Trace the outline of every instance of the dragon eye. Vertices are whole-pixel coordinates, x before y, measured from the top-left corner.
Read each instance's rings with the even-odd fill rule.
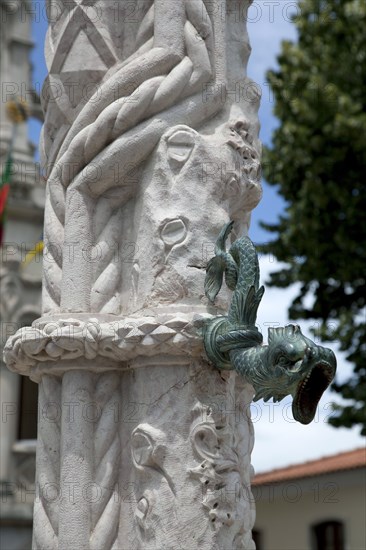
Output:
[[[289,358],[282,354],[278,356],[277,359],[276,363],[280,366],[284,367],[292,365],[291,364],[291,360],[290,362]]]

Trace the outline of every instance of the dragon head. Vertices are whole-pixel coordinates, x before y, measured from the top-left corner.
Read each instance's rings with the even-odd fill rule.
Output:
[[[227,286],[234,291],[227,316],[217,316],[207,323],[204,333],[204,345],[209,360],[219,369],[233,369],[254,387],[256,401],[262,398],[266,401],[272,398],[276,402],[291,394],[293,398],[292,411],[295,419],[303,424],[308,424],[313,420],[319,400],[335,376],[336,366],[336,357],[330,349],[317,345],[302,334],[299,326],[294,325],[278,328],[270,328],[268,334],[268,345],[262,346],[262,336],[256,325],[257,310],[263,295],[264,287],[259,288],[259,269],[258,258],[253,244],[249,238],[245,236],[235,241],[227,253],[225,243],[232,228],[232,222],[223,228],[216,242],[215,255],[208,263],[205,284],[205,292],[210,301],[214,300],[221,287],[225,272]]]
[[[303,335],[299,326],[294,325],[278,328],[270,328],[268,332],[268,346],[265,346],[262,362],[263,370],[256,379],[254,386],[256,390],[255,400],[262,398],[266,400],[273,396],[274,401],[279,401],[287,395],[291,394],[293,398],[292,410],[294,418],[302,424],[308,424],[313,420],[318,403],[322,395],[333,379],[336,371],[336,359],[334,353],[328,348],[318,346]]]

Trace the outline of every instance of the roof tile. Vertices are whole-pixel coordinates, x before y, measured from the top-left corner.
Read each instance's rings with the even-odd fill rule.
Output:
[[[262,485],[276,483],[293,479],[305,478],[329,473],[333,472],[365,467],[366,465],[366,448],[360,448],[351,451],[339,453],[335,455],[328,456],[298,464],[288,466],[288,467],[276,469],[270,471],[257,474],[252,481],[252,485]]]

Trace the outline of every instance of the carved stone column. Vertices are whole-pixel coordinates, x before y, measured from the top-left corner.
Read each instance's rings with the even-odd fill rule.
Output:
[[[257,110],[258,90],[244,74],[250,49],[245,27],[247,0],[152,0],[144,2],[112,2],[105,0],[47,0],[50,25],[45,49],[49,72],[43,91],[45,122],[41,147],[47,172],[43,298],[43,317],[8,341],[5,352],[8,367],[39,382],[39,430],[37,456],[37,497],[35,506],[34,549],[142,549],[181,548],[224,549],[255,548],[250,535],[255,513],[250,491],[252,435],[249,408],[254,390],[231,373],[221,372],[208,363],[203,346],[203,328],[208,319],[226,311],[229,297],[223,293],[214,307],[204,295],[205,268],[214,250],[214,243],[223,225],[234,219],[234,237],[247,232],[251,212],[261,197]]]

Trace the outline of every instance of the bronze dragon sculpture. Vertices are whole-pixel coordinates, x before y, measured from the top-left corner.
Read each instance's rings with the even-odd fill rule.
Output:
[[[308,424],[313,420],[319,400],[335,376],[336,360],[334,353],[328,348],[317,345],[302,334],[299,326],[291,324],[285,327],[270,328],[268,332],[268,345],[262,345],[263,337],[255,325],[258,307],[264,293],[264,287],[259,287],[259,264],[255,248],[250,238],[245,236],[235,241],[227,253],[226,248],[226,241],[233,225],[232,221],[222,229],[216,243],[215,256],[208,262],[205,283],[205,294],[212,303],[221,288],[224,274],[226,283],[233,293],[228,315],[217,317],[209,322],[205,330],[204,340],[207,356],[218,369],[234,369],[252,385],[255,391],[255,402],[261,398],[267,401],[271,398],[276,402],[288,395],[293,397],[292,411],[295,419],[303,424]]]

